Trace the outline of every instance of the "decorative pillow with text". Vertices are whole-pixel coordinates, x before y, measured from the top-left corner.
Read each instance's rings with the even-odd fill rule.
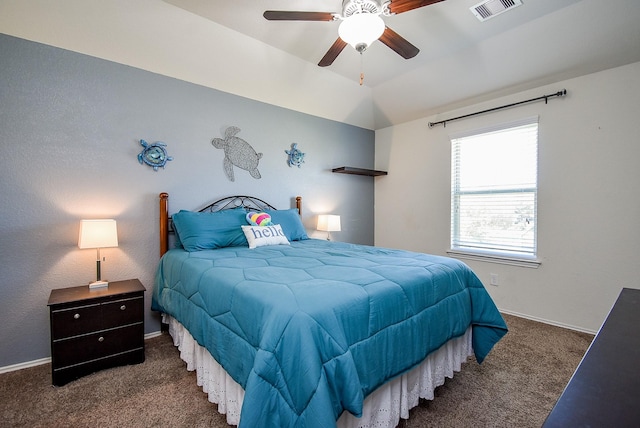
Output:
[[[241,226],[249,245],[249,249],[253,249],[261,246],[274,245],[290,245],[280,225],[278,224],[268,226],[247,226],[243,225]]]

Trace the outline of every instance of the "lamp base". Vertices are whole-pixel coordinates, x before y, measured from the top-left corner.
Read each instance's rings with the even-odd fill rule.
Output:
[[[102,288],[108,287],[108,281],[100,280],[98,281],[96,281],[89,284],[89,289],[93,289]]]

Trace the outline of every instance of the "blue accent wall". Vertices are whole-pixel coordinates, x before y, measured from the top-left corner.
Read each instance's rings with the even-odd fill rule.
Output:
[[[290,208],[296,195],[303,196],[303,221],[310,236],[325,237],[314,230],[317,214],[329,213],[342,215],[342,231],[332,233],[332,239],[373,245],[374,178],[330,173],[337,166],[374,167],[374,131],[304,114],[112,62],[0,34],[0,294],[0,368],[50,356],[47,300],[51,289],[81,285],[95,279],[95,251],[77,248],[79,220],[83,218],[114,218],[118,221],[119,248],[103,249],[103,278],[111,281],[137,277],[146,287],[146,333],[159,330],[159,317],[149,310],[151,289],[159,255],[157,195],[161,192],[170,193],[170,210],[195,209],[218,198],[234,194],[254,195],[280,208]],[[231,125],[242,129],[238,135],[263,155],[258,166],[262,179],[253,179],[248,172],[235,167],[235,182],[228,181],[223,169],[224,152],[211,146],[212,138],[224,138],[224,130]],[[142,150],[138,140],[165,142],[172,161],[158,171],[138,163],[137,154]],[[294,142],[306,155],[302,168],[288,167],[286,152]]]

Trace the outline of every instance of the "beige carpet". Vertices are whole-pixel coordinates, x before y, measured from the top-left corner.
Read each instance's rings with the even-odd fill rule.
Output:
[[[106,370],[83,378],[61,387],[51,386],[50,364],[0,375],[0,425],[11,427],[227,427],[224,417],[216,412],[216,406],[208,402],[206,396],[196,384],[195,374],[187,372],[168,336],[164,335],[147,341],[146,360],[143,364]],[[432,401],[423,400],[412,412],[409,420],[401,422],[400,427],[539,427],[555,403],[589,345],[593,336],[505,315],[510,331],[480,366],[472,358],[463,366],[463,370],[436,390],[436,398]]]

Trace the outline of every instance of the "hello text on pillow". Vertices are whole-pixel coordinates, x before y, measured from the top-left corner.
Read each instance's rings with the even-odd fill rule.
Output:
[[[280,225],[276,224],[277,225],[265,226],[248,226],[242,225],[242,229],[248,242],[250,250],[261,246],[272,245],[290,245]]]

